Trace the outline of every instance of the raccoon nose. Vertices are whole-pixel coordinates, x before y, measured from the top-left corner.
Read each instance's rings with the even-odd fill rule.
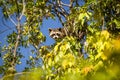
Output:
[[[54,39],[58,39],[58,37],[54,37]]]
[[[56,35],[52,38],[56,39],[60,38]]]

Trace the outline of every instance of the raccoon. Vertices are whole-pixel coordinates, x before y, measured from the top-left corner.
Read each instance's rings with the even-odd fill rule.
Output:
[[[69,31],[65,28],[52,28],[54,29],[49,28],[49,33],[50,37],[56,40],[64,38],[66,36],[72,36],[77,38],[77,40],[81,40],[84,36],[85,32],[80,31],[76,31],[75,33]]]
[[[49,33],[50,37],[56,40],[59,39],[64,38],[66,35],[64,28],[55,28],[53,29],[49,28]]]

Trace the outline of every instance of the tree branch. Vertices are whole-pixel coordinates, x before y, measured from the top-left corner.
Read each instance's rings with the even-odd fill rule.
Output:
[[[60,17],[60,13],[57,11],[55,11],[55,13],[59,19],[62,24],[62,26],[64,26],[64,22],[61,16]]]
[[[16,26],[17,26],[17,25],[14,20],[9,16],[11,15],[8,15],[9,18],[12,23]]]
[[[63,26],[64,24],[64,20],[63,22],[62,16],[66,19],[69,14],[67,12],[63,7],[61,4],[61,1],[59,0],[57,0],[56,3],[49,1],[48,1],[51,5],[52,3],[53,8],[52,6],[53,11],[57,16],[62,24]]]
[[[69,7],[71,6],[68,4],[66,4],[61,1],[61,3],[60,1],[61,5]]]
[[[19,18],[21,21],[21,19],[25,12],[25,8],[26,4],[25,5],[25,0],[22,0],[23,4],[23,8],[22,13]]]
[[[17,15],[15,16],[19,16],[20,11],[19,10],[18,0],[15,0],[17,11]]]
[[[15,67],[16,61],[17,51],[18,45],[19,47],[20,40],[21,36],[20,38],[21,34],[21,28],[20,21],[24,13],[25,7],[24,3],[25,4],[24,0],[23,1],[23,8],[21,16],[19,16],[20,11],[19,13],[19,7],[17,1],[17,0],[16,1],[17,8],[18,12],[18,15],[16,15],[17,19],[17,23],[18,22],[16,26],[17,31],[17,35],[15,44],[13,52],[13,56],[12,65],[11,65],[14,69]]]
[[[61,2],[62,1],[58,0],[57,3],[56,7],[57,5],[58,7],[61,11],[60,12],[63,16],[64,14],[64,16],[66,19],[68,14],[67,11],[62,7]],[[58,9],[58,11],[59,11],[59,10]]]
[[[104,15],[102,18],[102,30],[106,29],[105,28],[105,24]]]
[[[2,15],[2,21],[3,25],[7,27],[9,29],[11,29],[11,27],[6,24],[5,25],[4,18]]]
[[[11,30],[15,28],[14,26],[13,28],[4,30],[2,31],[0,31],[0,35],[1,34],[9,30]]]

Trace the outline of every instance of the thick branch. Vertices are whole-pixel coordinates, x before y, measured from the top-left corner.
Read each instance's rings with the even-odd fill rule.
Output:
[[[16,26],[17,32],[18,32],[17,39],[16,39],[15,48],[14,48],[14,52],[13,52],[14,57],[16,57],[16,52],[17,52],[17,49],[19,45],[20,35],[21,35],[21,25],[20,25],[20,21],[23,15],[24,15],[24,12],[25,12],[25,0],[22,0],[23,1],[23,10],[22,10],[22,13],[21,16],[19,17],[19,15],[17,16],[17,21],[18,21],[18,23],[17,26]],[[18,10],[18,12],[19,12],[19,9],[18,9],[19,7],[18,6],[17,0],[16,0],[17,10]],[[19,14],[19,13],[18,14]]]
[[[13,52],[13,56],[12,67],[15,67],[16,59],[17,53],[17,49],[19,45],[20,41],[21,32],[21,28],[20,21],[23,15],[24,15],[25,9],[25,1],[23,0],[23,8],[21,16],[19,16],[19,9],[18,5],[17,0],[16,1],[17,8],[18,12],[18,13],[17,17],[16,15],[17,19],[18,22],[16,27],[17,31],[17,36],[16,41]]]
[[[16,61],[17,49],[19,45],[20,39],[21,28],[20,27],[20,22],[19,18],[17,18],[18,22],[17,27],[16,25],[17,33],[18,33],[17,36],[16,41],[13,52],[13,59],[11,64],[13,65],[11,65],[14,69],[15,67]]]
[[[17,37],[15,45],[14,51],[13,54],[15,58],[16,56],[16,54],[19,43],[21,30],[20,27],[20,21],[18,19],[18,25],[16,26],[18,34],[17,33]]]

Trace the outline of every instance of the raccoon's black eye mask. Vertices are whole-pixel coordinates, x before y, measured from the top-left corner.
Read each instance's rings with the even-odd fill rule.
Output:
[[[56,34],[52,34],[51,37],[52,37]]]
[[[58,34],[57,32],[56,35],[60,36],[59,32]]]

